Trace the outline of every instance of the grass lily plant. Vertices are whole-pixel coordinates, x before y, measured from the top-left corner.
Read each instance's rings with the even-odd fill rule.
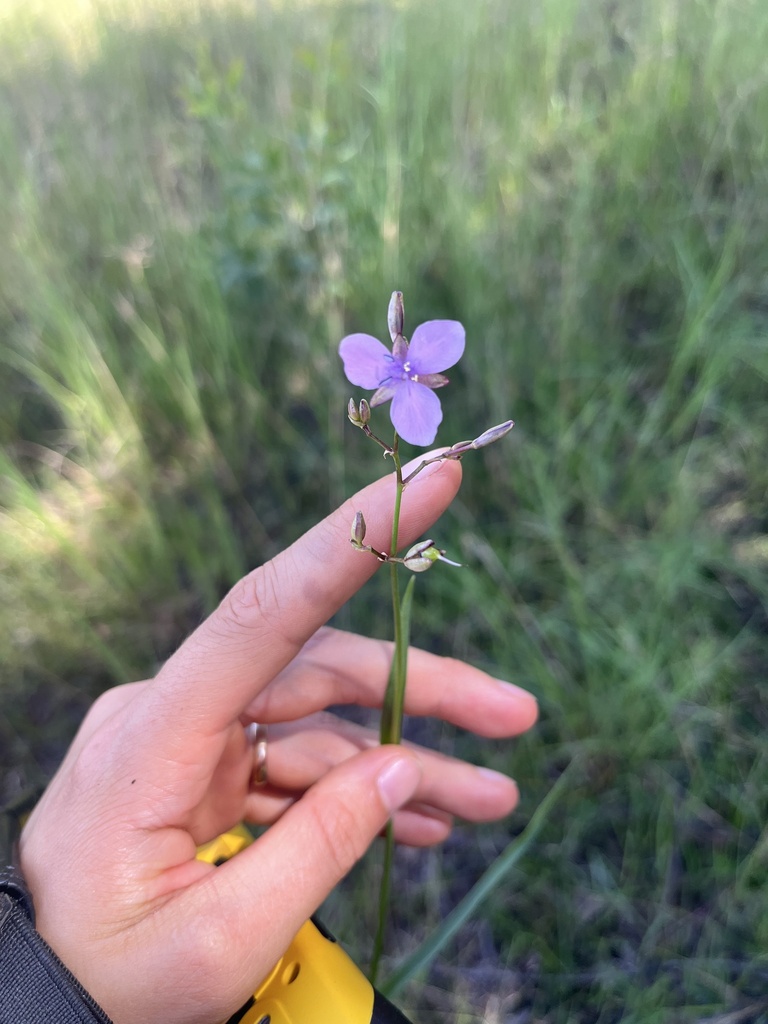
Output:
[[[392,344],[391,354],[374,336],[357,333],[345,337],[338,348],[349,382],[376,391],[370,401],[349,399],[348,418],[384,450],[384,456],[392,459],[397,479],[390,551],[385,553],[365,544],[366,525],[362,511],[356,512],[351,528],[351,542],[355,548],[389,565],[394,629],[394,649],[380,727],[380,742],[388,744],[401,742],[411,614],[415,576],[411,577],[401,597],[399,570],[403,567],[413,573],[422,573],[440,561],[459,568],[430,538],[413,545],[403,556],[399,555],[399,525],[402,496],[407,485],[428,465],[445,460],[460,460],[466,453],[486,446],[504,437],[515,426],[511,419],[488,429],[471,441],[462,441],[423,461],[404,477],[399,445],[401,439],[421,447],[433,444],[442,416],[441,404],[434,391],[450,382],[441,372],[460,360],[466,343],[464,325],[454,320],[431,320],[417,327],[410,344],[404,333],[404,308],[402,291],[392,292],[387,318]],[[379,918],[371,969],[372,981],[376,980],[382,953],[390,894],[394,838],[391,822],[387,830],[379,906]],[[391,446],[374,434],[370,427],[372,409],[391,400],[390,414],[395,433]]]

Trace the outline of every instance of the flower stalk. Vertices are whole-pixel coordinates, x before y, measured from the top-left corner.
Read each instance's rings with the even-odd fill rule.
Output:
[[[465,330],[458,321],[432,320],[417,327],[410,344],[404,335],[404,309],[402,292],[393,292],[386,317],[392,345],[391,352],[371,335],[355,334],[345,337],[338,348],[349,382],[375,392],[370,400],[348,401],[347,414],[350,421],[383,449],[384,456],[393,458],[396,485],[389,552],[380,551],[365,542],[366,526],[362,511],[357,512],[351,525],[350,540],[355,549],[372,555],[382,563],[389,563],[394,637],[394,650],[382,711],[379,739],[382,744],[396,744],[402,741],[412,602],[416,575],[424,572],[440,561],[459,567],[430,538],[413,545],[403,556],[399,555],[399,532],[403,493],[410,482],[429,465],[449,460],[459,461],[466,453],[486,447],[507,435],[514,425],[511,419],[490,428],[472,440],[459,442],[434,456],[422,460],[406,477],[403,472],[400,450],[400,440],[425,447],[433,442],[442,417],[441,403],[434,392],[449,383],[441,371],[454,365],[464,352]],[[395,833],[391,821],[387,827],[379,902],[379,915],[371,966],[371,980],[375,985],[381,960],[389,908]],[[373,409],[391,400],[390,415],[395,431],[391,446],[373,433],[369,425]],[[400,565],[414,573],[401,597],[399,573]]]
[[[408,651],[403,641],[403,624],[398,571],[398,564],[395,560],[399,545],[399,522],[404,488],[398,436],[395,432],[392,450],[392,454],[396,475],[396,491],[390,549],[390,583],[393,614],[394,653],[385,695],[380,728],[380,740],[381,744],[400,743],[402,736],[402,722]],[[370,970],[371,984],[376,984],[383,952],[386,926],[389,914],[392,869],[394,856],[394,831],[391,819],[386,827],[384,858],[382,868],[382,877],[379,895],[379,914]]]

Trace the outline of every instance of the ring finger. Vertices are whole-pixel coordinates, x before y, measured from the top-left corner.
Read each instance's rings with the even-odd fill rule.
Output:
[[[326,713],[319,713],[295,723],[283,723],[270,726],[266,766],[267,784],[252,790],[246,804],[246,814],[250,820],[266,823],[273,821],[297,798],[331,769],[361,751],[378,745],[378,738],[372,731]],[[420,845],[438,841],[447,835],[453,816],[476,822],[495,820],[508,814],[517,803],[518,793],[515,783],[506,776],[439,753],[408,744],[418,752],[423,764],[423,776],[415,799],[394,823],[399,841]],[[414,837],[414,830],[425,836],[420,840]]]

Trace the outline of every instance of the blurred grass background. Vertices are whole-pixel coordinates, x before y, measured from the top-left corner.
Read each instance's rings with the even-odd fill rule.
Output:
[[[584,765],[539,841],[497,891],[491,906],[402,1001],[424,1023],[768,1021],[768,699],[766,692],[768,353],[768,8],[759,0],[509,0],[298,3],[87,0],[65,4],[5,1],[0,14],[0,392],[1,493],[0,764],[4,797],[50,776],[89,700],[110,684],[150,674],[241,573],[268,558],[382,466],[375,452],[348,423],[337,341],[353,328],[386,336],[386,302],[393,287],[405,290],[407,323],[452,316],[467,325],[467,353],[444,395],[440,441],[451,444],[511,415],[519,424],[508,440],[465,463],[465,487],[439,528],[440,543],[472,568],[430,573],[414,621],[415,642],[475,662],[531,688],[542,706],[534,735],[502,746],[427,728],[433,741],[515,774],[523,794],[520,810],[501,826],[461,831],[442,851],[403,855],[390,962],[417,946],[523,824],[576,753]],[[327,911],[360,960],[366,959],[375,913],[375,863],[361,866]],[[375,580],[338,619],[343,627],[387,635],[386,583]]]

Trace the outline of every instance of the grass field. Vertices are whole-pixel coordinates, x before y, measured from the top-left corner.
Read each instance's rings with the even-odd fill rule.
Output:
[[[466,463],[462,496],[439,526],[439,542],[471,567],[458,578],[442,566],[425,579],[414,620],[415,643],[477,662],[534,690],[542,709],[535,734],[515,744],[489,744],[414,724],[435,742],[516,774],[523,794],[520,810],[500,827],[461,830],[442,852],[402,855],[390,970],[422,941],[526,822],[564,768],[577,758],[571,782],[534,843],[455,942],[399,998],[421,1023],[562,1024],[768,1021],[768,647],[768,465],[768,7],[759,0],[499,0],[378,3],[93,3],[0,6],[0,457],[2,461],[0,753],[4,795],[51,774],[86,704],[106,685],[149,674],[243,571],[269,557],[381,466],[344,416],[348,395],[335,347],[347,330],[381,331],[390,290],[404,289],[408,321],[455,316],[467,325],[468,351],[443,396],[442,442],[453,443],[511,415],[518,423],[509,439]],[[326,911],[362,961],[375,917],[374,862],[361,866]],[[339,619],[345,627],[387,635],[385,580],[376,580]]]

